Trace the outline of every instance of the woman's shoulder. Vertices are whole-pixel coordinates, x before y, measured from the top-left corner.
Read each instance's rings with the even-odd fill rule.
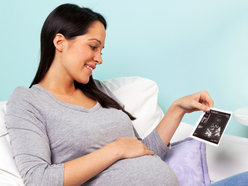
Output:
[[[17,86],[14,90],[12,94],[19,93],[26,93],[30,92],[30,88],[29,88],[22,86]]]
[[[94,80],[94,81],[98,89],[102,91],[104,93],[111,97],[113,97],[113,95],[111,91],[104,85],[105,84],[100,81],[95,79]]]
[[[9,98],[7,104],[7,106],[13,104],[17,105],[16,104],[18,103],[19,104],[26,102],[25,103],[29,102],[33,102],[35,98],[34,93],[33,95],[33,90],[29,88],[23,86],[19,86],[15,88],[12,94]]]
[[[10,99],[13,98],[11,99],[16,98],[20,98],[18,99],[22,98],[26,98],[31,96],[32,94],[30,88],[28,88],[23,86],[19,86],[15,88],[11,96],[10,95]]]

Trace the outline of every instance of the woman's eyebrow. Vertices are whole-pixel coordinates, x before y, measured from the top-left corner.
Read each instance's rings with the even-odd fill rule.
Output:
[[[88,39],[88,41],[94,40],[98,42],[99,42],[100,46],[101,45],[101,41],[95,38],[91,38],[93,39]],[[104,46],[103,47],[104,49]]]
[[[95,40],[101,44],[101,41],[97,39],[93,38],[92,39],[88,39],[88,41]]]

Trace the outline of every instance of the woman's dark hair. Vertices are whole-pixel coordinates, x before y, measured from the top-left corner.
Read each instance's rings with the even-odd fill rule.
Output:
[[[107,23],[103,16],[98,13],[94,12],[88,8],[82,8],[76,5],[72,4],[64,4],[59,6],[51,12],[45,21],[42,28],[41,33],[40,63],[35,77],[30,86],[37,84],[44,78],[50,67],[54,59],[55,53],[55,48],[53,40],[57,33],[63,34],[66,39],[70,40],[78,36],[83,35],[87,33],[89,28],[94,22],[99,21],[104,25],[105,29],[107,28]],[[110,97],[105,94],[98,89],[91,75],[89,82],[86,84],[79,83],[75,81],[75,87],[81,89],[86,96],[100,103],[102,107],[107,108],[115,108],[121,110],[127,114],[131,120],[135,119],[131,114],[126,111],[114,100]]]

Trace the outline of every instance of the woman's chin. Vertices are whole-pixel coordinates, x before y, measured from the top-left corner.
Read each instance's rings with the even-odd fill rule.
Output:
[[[90,78],[86,78],[80,81],[79,82],[83,84],[85,84],[89,83]]]

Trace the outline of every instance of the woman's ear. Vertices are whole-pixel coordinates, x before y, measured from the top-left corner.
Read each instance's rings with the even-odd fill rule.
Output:
[[[58,51],[62,52],[63,48],[64,50],[64,44],[66,43],[64,43],[66,40],[64,36],[62,34],[58,33],[57,33],[54,38],[53,41],[55,47]]]

